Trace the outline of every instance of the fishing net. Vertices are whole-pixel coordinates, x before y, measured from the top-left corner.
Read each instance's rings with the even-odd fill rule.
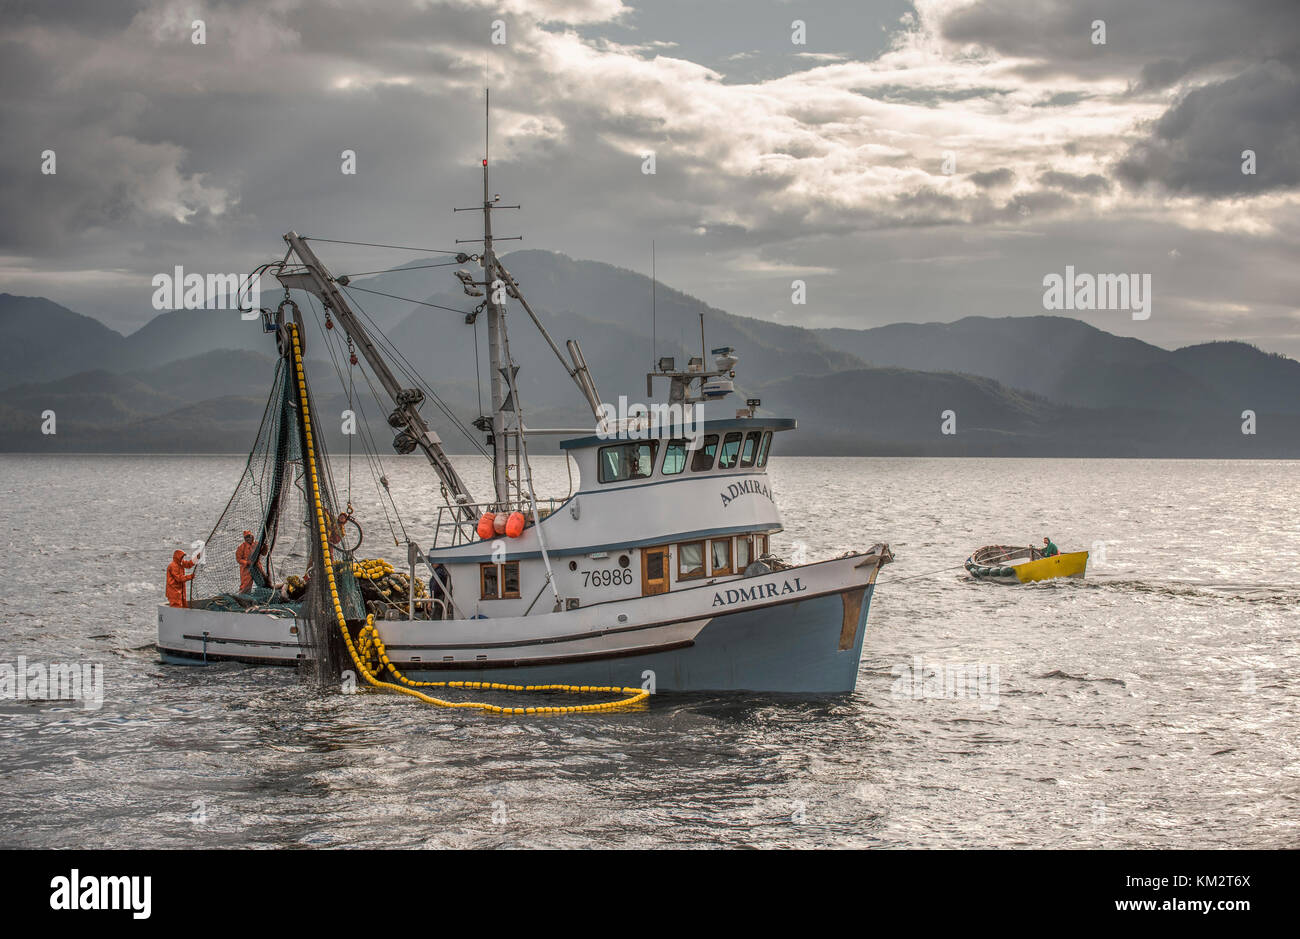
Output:
[[[204,545],[191,590],[190,607],[297,617],[301,626],[300,641],[306,647],[304,660],[321,684],[331,682],[339,675],[345,652],[325,571],[325,549],[321,542],[301,411],[293,349],[279,361],[258,434],[235,490]],[[340,602],[349,621],[365,620],[365,608],[353,573],[347,525],[338,526],[338,510],[326,455],[319,433],[312,434],[312,447],[319,483],[319,496],[330,542],[329,551]],[[316,413],[308,394],[309,413]]]

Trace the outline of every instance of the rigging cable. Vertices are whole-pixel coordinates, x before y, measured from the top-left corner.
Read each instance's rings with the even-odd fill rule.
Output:
[[[441,305],[399,296],[354,285],[348,285],[352,289],[394,299],[401,301],[425,306],[450,312],[454,312],[463,316],[466,315],[465,311]]]
[[[370,432],[367,418],[361,400],[356,398],[356,406],[361,418],[359,425],[362,433],[363,451],[386,522],[394,539],[395,545],[399,543],[385,500],[392,502],[393,513],[402,529],[402,536],[406,539],[406,533],[395,503],[386,486],[382,486],[382,481],[386,476],[378,456],[378,448]],[[321,323],[322,315],[314,296],[308,291],[307,298],[331,362],[341,386],[346,385],[336,354],[335,344],[330,341],[330,334]],[[382,413],[383,404],[374,388],[370,385],[372,393]],[[369,386],[369,379],[363,367],[362,374]]]
[[[422,388],[447,419],[460,430],[462,434],[486,456],[486,452],[475,437],[459,418],[439,396],[382,330],[374,319],[358,303],[357,308],[360,313],[370,323],[379,339],[389,350],[399,371],[413,384]]]
[[[398,368],[411,382],[424,390],[437,407],[448,419],[484,457],[488,456],[485,449],[476,437],[423,378],[400,350],[387,336],[371,316],[352,295],[348,288],[344,286],[344,291],[356,306],[357,312],[369,322],[373,329],[372,337],[384,345],[391,355]]]
[[[459,260],[426,265],[414,265],[373,271],[359,272],[355,272],[337,275],[337,277],[343,277],[352,278],[387,273],[456,266],[460,263]]]
[[[412,251],[456,255],[462,253],[454,250],[440,249],[360,242],[303,236],[303,241],[313,241],[360,246],[374,247],[398,250],[408,250]]]
[[[354,393],[354,376],[357,365],[357,358],[353,349],[353,342],[350,335],[347,340],[349,355],[349,363],[347,393],[348,409],[352,416],[354,433],[348,435],[348,462],[347,485],[347,503],[350,508],[352,502],[352,471],[353,449],[352,438],[355,434],[355,427],[356,415],[353,403]]]
[[[475,354],[476,382],[476,387],[478,399],[478,413],[481,418],[483,415],[483,393],[480,368],[479,333],[478,328],[478,319],[476,316],[473,324],[474,332]]]

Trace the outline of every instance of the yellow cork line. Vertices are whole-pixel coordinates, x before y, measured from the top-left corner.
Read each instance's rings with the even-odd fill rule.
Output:
[[[626,709],[646,702],[650,692],[642,688],[608,686],[544,685],[515,685],[485,682],[417,682],[406,677],[391,662],[370,614],[355,644],[348,630],[335,579],[315,460],[305,377],[296,322],[285,325],[291,335],[309,469],[311,475],[316,516],[323,554],[325,571],[339,627],[354,664],[370,685],[403,693],[439,707],[476,709],[495,714],[510,715],[575,713]],[[621,700],[594,704],[567,706],[504,707],[484,702],[451,702],[417,691],[416,687],[437,687],[479,690],[496,690],[522,692],[551,691],[574,693],[621,693],[629,696]],[[381,680],[378,675],[387,669],[401,684]]]

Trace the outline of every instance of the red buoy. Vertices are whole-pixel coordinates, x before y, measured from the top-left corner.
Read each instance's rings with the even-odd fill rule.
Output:
[[[522,512],[516,511],[510,514],[506,522],[505,533],[509,538],[517,538],[522,534],[525,527],[525,517]]]
[[[486,540],[493,537],[495,525],[495,517],[493,513],[487,511],[480,519],[476,527],[476,531],[480,539]]]

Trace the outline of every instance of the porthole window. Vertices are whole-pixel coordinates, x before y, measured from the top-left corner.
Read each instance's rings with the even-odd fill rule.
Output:
[[[625,554],[620,556],[618,562],[620,567],[625,569],[629,567],[630,563],[630,559],[628,555]]]

